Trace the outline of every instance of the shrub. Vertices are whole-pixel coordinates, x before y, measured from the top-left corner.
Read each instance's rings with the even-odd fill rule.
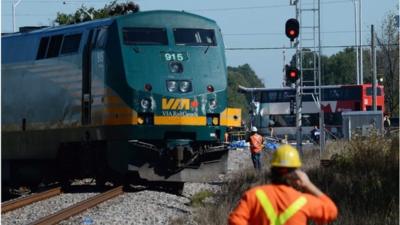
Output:
[[[398,137],[389,139],[372,133],[368,138],[356,136],[350,141],[340,141],[329,143],[325,152],[321,154],[317,150],[305,152],[303,156],[303,167],[307,172],[310,178],[321,190],[329,195],[337,205],[339,210],[339,217],[333,224],[349,225],[358,224],[372,225],[381,224],[399,224],[399,141]],[[199,224],[226,224],[229,213],[235,207],[244,191],[251,187],[269,181],[266,177],[269,172],[257,175],[252,168],[236,174],[222,189],[222,193],[216,196],[216,203],[198,209],[195,220]],[[324,159],[332,159],[329,167],[319,167],[319,158]]]

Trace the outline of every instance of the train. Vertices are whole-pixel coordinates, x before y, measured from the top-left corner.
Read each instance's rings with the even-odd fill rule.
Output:
[[[126,178],[175,183],[181,186],[183,182],[206,182],[212,180],[217,174],[226,172],[228,151],[224,136],[228,127],[240,125],[241,117],[240,110],[227,107],[227,73],[223,39],[220,28],[214,20],[183,11],[155,10],[134,13],[70,25],[43,27],[2,35],[2,103],[2,182],[11,184],[56,178],[66,184],[76,177],[94,177],[99,185],[113,178]]]
[[[254,111],[252,123],[260,129],[260,132],[266,135],[282,138],[286,135],[290,138],[294,139],[297,131],[296,126],[295,89],[290,87],[274,88],[250,88],[239,86],[239,92],[249,95],[253,99]],[[349,84],[347,85],[327,85],[321,86],[321,106],[324,113],[324,125],[330,136],[335,138],[339,138],[343,136],[342,127],[342,112],[355,111],[371,111],[373,103],[373,88],[372,84]],[[305,139],[309,138],[310,134],[314,127],[319,125],[319,109],[315,101],[314,93],[318,93],[319,86],[306,86],[302,88],[303,93],[302,98],[302,132]],[[384,103],[384,87],[377,84],[376,103],[378,111],[385,112]]]

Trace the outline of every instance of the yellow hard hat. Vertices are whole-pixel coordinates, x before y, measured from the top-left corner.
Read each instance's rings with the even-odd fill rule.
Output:
[[[301,167],[302,164],[299,155],[298,151],[295,148],[288,144],[284,144],[277,148],[277,149],[273,154],[271,162],[271,167],[280,167],[297,168]]]

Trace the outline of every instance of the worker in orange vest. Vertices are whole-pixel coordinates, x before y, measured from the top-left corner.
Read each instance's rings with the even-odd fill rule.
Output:
[[[306,225],[309,218],[318,224],[324,224],[336,219],[338,213],[337,208],[333,201],[312,183],[304,172],[300,170],[301,164],[298,151],[290,145],[284,144],[279,147],[273,154],[271,162],[271,178],[272,184],[267,185],[257,186],[245,192],[237,206],[230,214],[228,220],[228,225]]]
[[[261,153],[264,146],[263,145],[264,140],[262,136],[257,133],[258,130],[257,129],[254,125],[252,128],[251,126],[251,133],[249,139],[251,155],[252,160],[254,168],[259,171],[261,170]]]

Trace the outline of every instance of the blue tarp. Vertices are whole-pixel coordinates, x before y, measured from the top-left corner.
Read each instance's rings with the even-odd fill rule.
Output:
[[[265,147],[266,150],[270,150],[274,151],[275,150],[279,147],[279,144],[275,142],[266,142]]]
[[[249,147],[249,143],[244,140],[240,140],[238,141],[234,141],[229,144],[229,148],[233,149],[240,148],[244,148]],[[273,151],[277,149],[279,146],[279,144],[277,142],[273,141],[266,141],[265,144],[265,150],[269,150]]]
[[[247,144],[245,140],[240,140],[238,141],[234,141],[230,143],[229,147],[232,148],[244,148],[249,146],[248,142]]]

